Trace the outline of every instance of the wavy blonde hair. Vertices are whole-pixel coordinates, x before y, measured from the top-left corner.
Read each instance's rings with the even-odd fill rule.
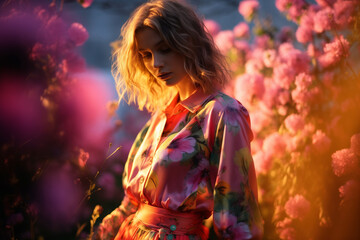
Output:
[[[157,81],[155,77],[150,74],[145,67],[138,51],[135,34],[140,29],[147,27],[151,28],[158,32],[165,42],[172,50],[177,52],[184,57],[184,69],[189,75],[195,85],[202,88],[206,92],[211,92],[222,87],[228,81],[229,77],[228,68],[225,59],[216,46],[211,36],[205,28],[203,21],[199,18],[192,8],[183,1],[171,0],[154,0],[143,4],[136,9],[121,29],[121,34],[118,48],[116,48],[113,54],[113,74],[115,78],[117,91],[119,95],[119,101],[127,97],[127,103],[136,103],[141,111],[145,107],[148,111],[152,112],[157,109],[165,107],[175,94],[175,88],[166,87],[163,82]]]

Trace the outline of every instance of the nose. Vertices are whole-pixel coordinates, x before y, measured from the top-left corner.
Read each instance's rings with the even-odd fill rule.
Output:
[[[164,66],[163,58],[162,58],[161,54],[154,53],[153,56],[153,67],[156,68],[160,68]]]

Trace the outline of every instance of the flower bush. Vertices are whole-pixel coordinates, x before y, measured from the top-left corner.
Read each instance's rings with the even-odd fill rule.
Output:
[[[233,72],[233,80],[225,91],[243,103],[249,110],[255,138],[252,144],[252,153],[256,168],[260,195],[259,200],[265,222],[265,239],[355,239],[360,237],[360,233],[356,226],[360,221],[358,204],[360,171],[359,152],[360,112],[358,111],[360,83],[359,67],[360,53],[359,42],[360,2],[356,0],[349,1],[337,0],[320,0],[315,3],[303,0],[276,0],[275,5],[289,20],[296,24],[296,28],[284,27],[278,31],[267,22],[259,17],[258,10],[261,6],[258,1],[240,1],[238,10],[246,22],[239,22],[233,30],[219,30],[211,32],[220,50],[227,55],[230,66]],[[247,44],[248,37],[248,21],[253,27],[253,41]],[[211,26],[219,26],[212,21]]]
[[[1,197],[1,218],[0,239],[86,239],[91,231],[100,213],[100,207],[95,208],[91,223],[91,213],[97,202],[101,202],[107,212],[114,208],[111,201],[120,201],[122,197],[121,184],[122,161],[113,161],[125,154],[135,134],[129,133],[131,127],[127,128],[127,141],[115,135],[122,124],[114,114],[118,104],[111,99],[113,90],[105,84],[105,77],[87,66],[78,49],[85,43],[89,35],[82,23],[72,22],[64,17],[61,1],[54,1],[50,4],[44,1],[14,1],[1,2],[0,15],[0,113]],[[85,7],[89,7],[92,1],[78,1]],[[125,146],[115,152],[117,146]]]

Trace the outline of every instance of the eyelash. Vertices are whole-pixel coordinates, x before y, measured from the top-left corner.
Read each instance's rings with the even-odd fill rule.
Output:
[[[169,53],[171,50],[171,48],[167,47],[165,48],[160,48],[159,51],[164,54]],[[150,59],[152,54],[150,53],[141,53],[140,56],[144,59]]]

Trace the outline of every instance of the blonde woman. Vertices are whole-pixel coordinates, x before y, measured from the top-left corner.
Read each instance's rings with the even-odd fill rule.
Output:
[[[257,201],[257,187],[254,166],[250,152],[250,143],[252,136],[248,112],[239,102],[219,91],[229,78],[225,62],[203,24],[194,11],[184,2],[172,0],[154,0],[146,3],[137,8],[122,28],[121,43],[115,54],[116,60],[114,67],[120,99],[126,96],[129,102],[135,102],[140,109],[147,108],[153,115],[138,135],[131,149],[124,169],[123,180],[125,196],[120,206],[102,220],[96,235],[97,239],[176,239],[180,240],[199,239],[209,239],[209,230],[204,224],[204,219],[210,219],[218,239],[260,239],[262,234],[262,223]]]

